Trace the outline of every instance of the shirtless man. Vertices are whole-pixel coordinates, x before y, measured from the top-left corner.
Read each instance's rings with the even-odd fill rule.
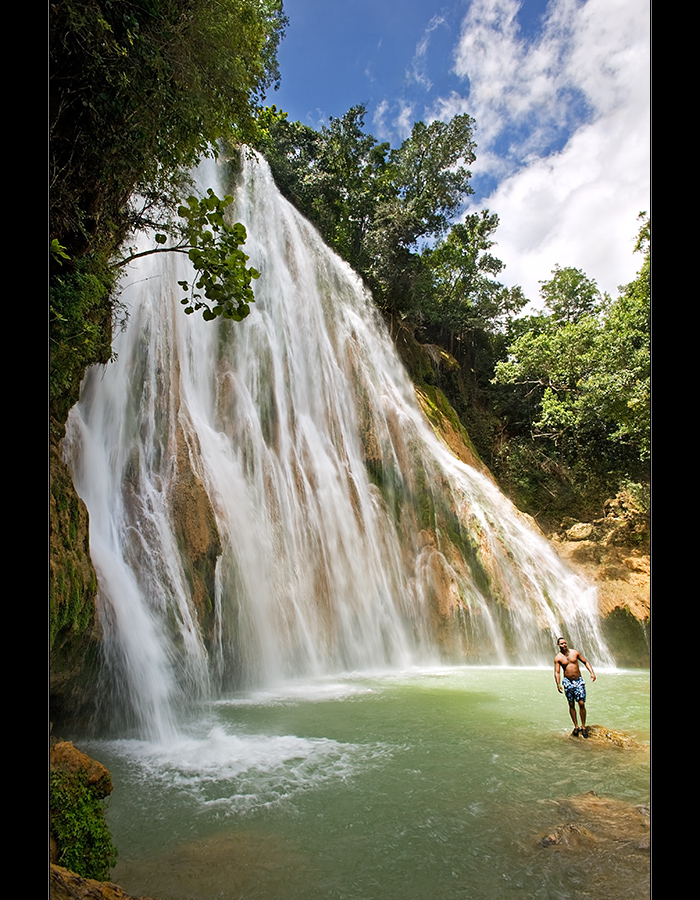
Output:
[[[572,736],[577,736],[581,734],[584,738],[588,738],[588,730],[586,726],[586,690],[579,666],[579,661],[587,668],[591,675],[592,681],[596,681],[596,676],[591,665],[580,652],[574,649],[569,649],[565,638],[560,637],[557,642],[558,650],[554,662],[554,676],[558,691],[564,693],[569,704],[569,712],[574,725]],[[576,709],[576,701],[578,705],[581,719],[581,727],[579,728]],[[559,680],[563,671],[563,687]]]

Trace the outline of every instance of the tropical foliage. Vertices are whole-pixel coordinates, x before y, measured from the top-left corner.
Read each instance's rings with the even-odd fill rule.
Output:
[[[110,240],[123,237],[132,228],[160,222],[163,205],[171,209],[179,196],[183,175],[220,138],[236,127],[245,128],[268,88],[278,77],[275,54],[284,24],[280,0],[60,0],[50,8],[50,138],[51,232],[73,259],[108,235]]]
[[[509,347],[507,359],[496,366],[495,381],[526,387],[537,399],[537,415],[532,424],[538,434],[560,440],[573,434],[580,443],[586,440],[607,441],[624,446],[643,460],[650,454],[650,221],[645,218],[638,237],[637,250],[644,254],[644,261],[635,281],[621,288],[617,299],[601,298],[593,282],[575,269],[556,269],[551,280],[542,284],[541,294],[552,314],[530,321],[530,328]]]
[[[250,282],[260,276],[256,269],[245,267],[248,257],[240,248],[247,238],[245,227],[241,223],[229,224],[225,217],[226,208],[233,202],[233,196],[227,195],[222,199],[218,198],[212,189],[208,188],[204,199],[191,195],[177,210],[181,222],[179,227],[155,234],[155,246],[150,249],[132,252],[118,261],[114,266],[123,266],[136,259],[161,252],[186,254],[197,274],[193,282],[183,281],[178,282],[188,296],[181,301],[187,314],[201,310],[205,320],[209,321],[218,317],[240,321],[248,315],[254,298]],[[177,240],[169,245],[169,237]]]
[[[105,881],[109,879],[110,869],[116,864],[117,854],[105,819],[106,801],[102,784],[89,781],[85,773],[79,770],[72,772],[55,769],[50,772],[49,790],[50,822],[51,834],[56,843],[58,854],[58,863],[85,878]]]
[[[194,208],[182,199],[191,193],[187,174],[203,155],[215,152],[216,142],[236,130],[242,135],[251,131],[266,90],[278,80],[276,51],[286,23],[281,0],[58,0],[50,10],[50,314],[52,412],[60,422],[74,400],[85,366],[110,359],[118,270],[113,267],[125,242],[136,229],[150,229],[165,237],[159,247],[179,244],[185,231],[199,275],[187,305],[206,314],[241,318],[249,307],[254,270],[247,269],[240,245],[245,236],[241,228],[206,219],[219,214],[218,198],[206,198],[218,208]],[[176,215],[179,206],[186,211],[184,219]]]

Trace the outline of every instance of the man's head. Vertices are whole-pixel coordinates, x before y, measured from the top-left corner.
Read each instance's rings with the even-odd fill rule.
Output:
[[[557,640],[557,645],[559,649],[566,649],[567,645],[567,640],[563,637],[559,637]]]

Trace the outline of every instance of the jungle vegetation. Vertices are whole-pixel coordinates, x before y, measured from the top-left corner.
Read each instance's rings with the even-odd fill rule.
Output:
[[[115,300],[119,268],[115,263],[137,229],[154,229],[162,246],[169,241],[201,262],[209,280],[193,290],[187,285],[190,308],[242,318],[250,301],[250,280],[256,274],[245,268],[245,256],[239,249],[245,234],[222,223],[219,197],[197,208],[188,203],[188,173],[202,156],[213,152],[217,141],[235,131],[246,135],[268,89],[278,81],[276,52],[286,24],[281,0],[56,0],[50,7],[50,396],[52,417],[60,424],[75,401],[85,366],[111,359],[111,336],[120,312]],[[214,242],[225,241],[215,261],[231,259],[236,273],[227,291],[230,306],[221,305],[221,278],[207,268],[213,247],[205,240],[202,221],[218,230]]]

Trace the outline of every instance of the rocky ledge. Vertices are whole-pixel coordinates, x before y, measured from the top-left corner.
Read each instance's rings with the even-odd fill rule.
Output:
[[[103,882],[81,877],[75,873],[55,864],[50,865],[50,885],[49,892],[50,900],[152,900],[152,898],[137,898],[127,893],[117,885],[110,882]]]
[[[558,873],[569,889],[562,891],[561,896],[587,897],[591,900],[638,900],[650,894],[650,809],[643,805],[633,805],[617,799],[600,797],[593,790],[583,794],[553,801],[551,808],[552,826],[536,840],[540,855],[539,863],[550,872]],[[537,865],[536,856],[532,863]]]
[[[595,849],[601,850],[606,844],[610,850],[623,848],[630,854],[648,854],[650,850],[650,809],[641,805],[631,805],[619,800],[599,797],[593,790],[584,794],[557,801],[555,807],[560,819],[560,824],[540,837],[539,843],[543,848],[556,847],[583,851]]]
[[[59,864],[64,848],[54,826],[54,817],[61,814],[63,804],[71,805],[72,799],[68,798],[70,791],[57,794],[51,792],[50,827],[49,849],[50,853],[49,894],[50,900],[151,900],[151,898],[135,898],[113,883],[82,876]],[[83,753],[68,741],[53,740],[50,746],[50,773],[69,778],[69,788],[76,788],[79,796],[86,791],[99,803],[112,792],[112,780],[109,772],[102,764]],[[85,807],[76,806],[70,811],[76,820],[76,826],[80,833],[81,823],[88,831],[88,822],[82,823],[77,819],[85,814]],[[108,873],[109,861],[105,860],[103,868]],[[93,822],[90,833],[96,833]]]
[[[591,522],[577,522],[571,518],[563,521],[558,531],[548,536],[560,556],[597,587],[599,608],[607,630],[610,644],[616,647],[616,657],[621,666],[649,666],[650,641],[650,515],[641,510],[631,495],[622,491],[617,497],[606,502],[603,517]]]
[[[586,737],[592,744],[611,745],[621,748],[631,750],[647,750],[646,746],[637,742],[631,737],[623,732],[609,730],[599,725],[590,725],[586,728],[587,733]],[[578,735],[579,739],[584,739],[582,735]]]

